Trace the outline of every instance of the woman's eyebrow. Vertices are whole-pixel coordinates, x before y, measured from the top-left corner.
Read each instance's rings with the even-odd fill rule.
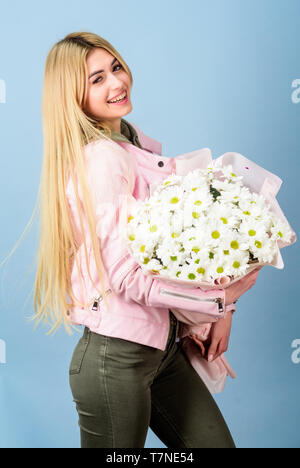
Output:
[[[89,77],[89,79],[95,75],[101,73],[105,71],[103,70],[98,70],[100,71],[96,71],[92,73]],[[113,63],[112,61],[111,66],[117,61],[117,58],[114,58]]]

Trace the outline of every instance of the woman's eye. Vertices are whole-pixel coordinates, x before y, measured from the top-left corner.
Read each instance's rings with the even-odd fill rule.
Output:
[[[116,68],[119,67],[121,70],[123,68],[121,64],[116,65],[113,69],[115,71]],[[100,82],[99,80],[103,78],[101,76],[92,83],[94,84]]]

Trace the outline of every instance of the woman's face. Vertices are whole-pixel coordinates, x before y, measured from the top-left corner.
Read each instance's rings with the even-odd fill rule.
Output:
[[[103,48],[94,48],[88,53],[87,58],[88,79],[87,98],[85,103],[84,110],[93,117],[105,122],[114,130],[120,133],[120,128],[121,118],[132,111],[131,96],[130,98],[131,88],[129,75],[125,71],[120,63],[116,58]],[[127,95],[123,101],[114,103],[108,102],[123,94],[125,91]]]

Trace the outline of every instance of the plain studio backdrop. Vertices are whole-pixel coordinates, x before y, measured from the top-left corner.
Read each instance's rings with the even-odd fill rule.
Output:
[[[171,157],[205,147],[211,148],[213,159],[228,151],[238,152],[282,178],[283,183],[277,198],[293,229],[299,232],[300,84],[300,2],[296,0],[189,0],[113,1],[91,0],[87,2],[72,0],[46,2],[16,1],[0,3],[0,171],[1,229],[0,262],[5,257],[18,239],[30,218],[37,196],[42,159],[41,97],[45,59],[52,45],[70,32],[81,30],[94,32],[110,41],[129,64],[134,78],[132,94],[133,112],[124,117],[135,123],[147,134],[163,143],[163,155]],[[238,376],[236,380],[228,379],[224,392],[215,396],[238,447],[300,447],[299,425],[300,415],[299,390],[300,378],[299,247],[298,243],[281,251],[286,266],[283,271],[267,266],[260,273],[255,287],[239,300],[233,322],[230,346],[226,356]],[[68,382],[68,367],[79,333],[68,335],[62,327],[55,335],[46,336],[47,327],[39,326],[36,332],[27,319],[33,312],[32,290],[35,271],[34,257],[38,243],[38,222],[37,218],[14,255],[0,272],[0,447],[38,448],[80,447],[78,419]],[[146,447],[157,448],[164,446],[149,428]]]

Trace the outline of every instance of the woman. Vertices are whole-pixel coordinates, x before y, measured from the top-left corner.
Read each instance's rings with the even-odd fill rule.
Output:
[[[169,285],[166,293],[162,293],[160,280],[143,274],[141,268],[128,254],[123,235],[132,203],[149,195],[149,182],[161,180],[175,168],[175,158],[160,157],[161,145],[122,118],[132,111],[131,92],[133,80],[129,68],[118,52],[105,39],[88,32],[71,33],[52,47],[46,61],[43,96],[44,157],[41,179],[41,231],[35,291],[35,309],[37,321],[51,319],[54,324],[50,332],[64,322],[67,331],[76,324],[85,325],[83,335],[75,348],[69,370],[71,388],[78,413],[82,448],[143,448],[149,425],[167,447],[218,447],[231,448],[236,447],[228,428],[212,396],[185,356],[178,341],[179,323],[170,309],[177,307],[204,314],[213,323],[207,355],[215,359],[227,349],[235,301],[255,283],[258,271],[253,272],[226,290],[203,291],[198,288],[187,289]]]

